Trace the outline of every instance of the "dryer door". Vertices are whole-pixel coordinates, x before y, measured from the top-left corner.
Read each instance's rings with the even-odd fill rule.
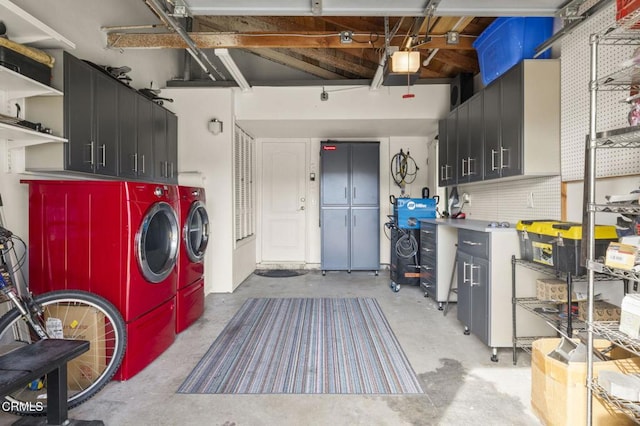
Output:
[[[139,266],[145,279],[153,283],[161,282],[170,274],[176,263],[178,250],[179,232],[179,226],[177,216],[173,208],[166,201],[153,204],[143,219],[140,227],[136,235],[136,254]]]
[[[209,236],[209,221],[207,212],[204,203],[197,201],[192,203],[186,219],[183,232],[184,236],[184,241],[189,260],[194,263],[201,262],[204,256],[208,242]]]

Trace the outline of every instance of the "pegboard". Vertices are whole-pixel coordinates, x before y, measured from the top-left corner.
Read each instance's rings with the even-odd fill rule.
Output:
[[[600,32],[605,28],[615,22],[615,3],[612,4],[579,26],[573,32],[562,39],[561,54],[561,141],[562,181],[582,180],[584,178],[585,142],[589,129],[589,123],[590,39],[591,34]],[[640,173],[640,150],[626,149],[597,149],[596,177],[621,176]],[[599,91],[597,109],[597,131],[604,131],[628,126],[627,116],[630,106],[622,101],[630,93],[619,91]],[[621,63],[631,57],[636,47],[632,46],[606,46],[600,45],[598,49],[598,76],[602,77],[618,69]]]
[[[471,201],[469,205],[464,205],[463,210],[469,219],[490,220],[505,221],[513,223],[523,219],[540,218],[561,219],[561,180],[559,176],[551,177],[535,178],[493,182],[485,181],[479,184],[458,185],[458,191],[460,198],[464,192],[469,195]],[[446,201],[441,208],[446,206]]]

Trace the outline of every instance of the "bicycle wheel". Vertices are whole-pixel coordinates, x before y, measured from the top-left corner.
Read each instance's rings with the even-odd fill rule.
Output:
[[[125,352],[126,340],[125,324],[118,310],[107,300],[92,293],[76,290],[62,290],[42,294],[34,298],[35,304],[40,307],[42,315],[34,314],[34,319],[41,323],[51,338],[60,338],[86,340],[90,341],[90,349],[67,364],[68,408],[72,408],[88,400],[107,384],[115,374],[121,363]],[[31,343],[39,339],[15,307],[0,318],[0,350],[6,352],[17,346]],[[46,377],[5,397],[14,413],[24,415],[46,415]]]

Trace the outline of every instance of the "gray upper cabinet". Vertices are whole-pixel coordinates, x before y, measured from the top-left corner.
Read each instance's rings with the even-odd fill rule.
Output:
[[[373,144],[364,142],[351,145],[352,165],[351,206],[373,206],[377,207],[379,203],[379,156],[378,143]]]
[[[177,116],[144,97],[136,91],[65,51],[64,56],[64,83],[65,87],[64,106],[65,137],[70,141],[65,149],[65,169],[69,170],[124,178],[173,183],[177,183]]]
[[[468,119],[468,157],[466,162],[464,162],[466,168],[465,177],[468,182],[474,182],[484,179],[484,132],[483,109],[483,92],[479,92],[468,101],[469,106]]]
[[[343,152],[349,150],[349,146],[345,144],[333,144],[329,143],[322,146],[321,155],[323,159],[322,164],[321,199],[324,206],[345,206],[349,205],[350,180],[350,167],[349,163],[350,157]]]
[[[65,109],[65,135],[69,142],[66,152],[65,167],[70,170],[113,176],[117,175],[118,138],[116,124],[118,120],[117,115],[117,87],[118,83],[94,71],[90,66],[65,52],[65,72],[64,76],[66,92],[64,99]]]
[[[137,121],[136,94],[133,89],[120,85],[118,88],[118,122],[119,160],[119,176],[123,177],[134,178],[138,177],[137,129]]]
[[[154,152],[152,125],[152,114],[153,102],[139,95],[136,100],[136,132],[137,138],[135,164],[136,162],[136,176],[142,179],[153,179],[155,175],[153,158]]]
[[[440,121],[439,126],[441,130],[439,137],[439,169],[438,176],[439,186],[445,186],[455,184],[457,181],[458,136],[457,119],[458,111],[457,109],[450,112],[446,118]],[[444,129],[444,135],[442,131]]]
[[[484,139],[483,130],[483,124],[482,120],[483,116],[482,92],[479,92],[458,108],[458,156],[458,160],[457,164],[458,168],[457,179],[457,183],[473,182],[483,179],[483,143]]]
[[[547,176],[560,174],[560,69],[559,60],[524,60],[457,108],[457,120],[451,125],[452,113],[447,116],[446,140],[450,140],[452,132],[458,132],[458,165],[457,182],[438,179],[441,186],[498,178]],[[441,152],[439,168],[441,176],[450,162],[445,162]],[[438,146],[442,148],[442,136]],[[478,166],[475,170],[474,163]]]
[[[500,113],[501,109],[501,85],[499,79],[487,86],[483,92],[483,120],[484,152],[484,178],[488,179],[500,177],[501,171],[499,165],[502,139],[501,138],[501,117]]]

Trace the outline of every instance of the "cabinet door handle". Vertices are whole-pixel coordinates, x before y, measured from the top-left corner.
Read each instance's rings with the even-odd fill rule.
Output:
[[[466,262],[463,262],[463,283],[465,283],[469,281],[469,280],[467,277],[467,266],[471,266],[472,265]]]
[[[141,155],[142,165],[141,169],[141,173],[144,174],[145,172],[145,155],[143,155],[145,154]]]
[[[478,242],[471,241],[465,240],[463,240],[463,244],[471,246],[479,246],[483,245],[482,243]]]
[[[465,171],[465,164],[467,160],[463,158],[462,160],[461,158],[461,167],[462,171],[461,175],[462,177],[466,176]]]
[[[356,187],[354,187],[353,190],[353,199],[355,200],[357,196],[356,193],[357,195],[356,191]]]
[[[421,265],[421,268],[425,270],[432,270],[435,268],[431,267],[425,265]]]
[[[106,144],[101,144],[100,147],[101,158],[100,165],[102,167],[106,167]]]
[[[495,164],[495,157],[497,153],[498,155],[498,151],[491,149],[491,170],[493,171],[497,170],[497,168]]]
[[[507,155],[507,159],[509,159],[509,150],[510,149],[501,147],[500,154],[500,168],[510,168],[510,165],[508,161],[505,165],[504,160],[504,154],[506,151]]]
[[[444,181],[446,178],[445,172],[446,168],[444,164],[443,166],[441,166],[440,180]]]
[[[132,162],[132,169],[135,174],[139,173],[138,172],[138,154],[136,153],[132,155],[131,154]]]
[[[475,265],[471,264],[470,271],[471,278],[470,281],[470,285],[471,287],[475,286],[479,286],[481,284],[478,282],[474,282],[474,275],[473,273],[474,269],[479,271],[480,267]]]
[[[170,164],[170,177],[173,178],[174,176],[174,164],[172,161]]]
[[[356,227],[356,220],[357,216],[355,215],[353,215],[353,227]]]
[[[93,168],[94,162],[94,145],[93,141],[89,141],[91,142],[87,144],[85,144],[85,149],[88,145],[89,149],[89,160],[85,160],[82,162],[90,164]]]
[[[473,171],[471,166],[473,161],[474,166],[476,163],[476,159],[474,158],[470,158],[469,156],[468,161],[468,175],[474,175],[476,174],[475,167],[473,167]]]

